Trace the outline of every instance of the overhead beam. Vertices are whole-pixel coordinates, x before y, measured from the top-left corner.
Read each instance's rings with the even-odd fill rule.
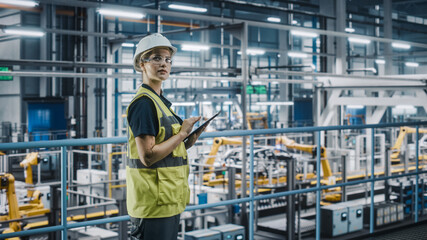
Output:
[[[160,10],[145,8],[140,8],[133,6],[127,6],[95,2],[91,2],[67,0],[42,0],[39,2],[44,3],[65,6],[82,7],[91,8],[108,7],[116,9],[121,9],[125,10],[138,11],[151,15],[169,16],[170,17],[190,19],[214,22],[234,24],[244,22],[251,26],[262,27],[274,29],[290,31],[291,30],[309,31],[318,34],[339,37],[357,37],[379,42],[388,43],[396,42],[409,44],[414,47],[427,48],[427,44],[415,42],[404,41],[388,38],[383,38],[350,33],[341,32],[329,30],[313,29],[314,28],[307,29],[307,28],[288,25],[247,20],[246,19],[228,18],[211,16],[200,14],[196,14],[180,12],[176,12],[167,10]]]
[[[390,106],[405,105],[424,106],[420,101],[419,97],[403,97],[396,96],[392,97],[339,97],[336,101],[332,102],[328,102],[328,106],[329,104],[336,105],[353,105],[358,104],[356,105],[373,106]]]

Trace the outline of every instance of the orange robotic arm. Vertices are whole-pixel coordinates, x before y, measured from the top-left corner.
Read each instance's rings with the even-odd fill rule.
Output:
[[[399,134],[395,143],[391,149],[392,151],[391,157],[392,161],[399,161],[400,154],[402,145],[406,134],[415,133],[416,133],[416,128],[408,127],[400,127],[400,129]],[[427,133],[427,129],[418,129],[419,131],[419,133]]]
[[[276,138],[276,144],[282,144],[286,146],[288,148],[300,150],[305,152],[310,153],[315,157],[316,157],[317,151],[317,146],[313,145],[298,144],[293,140],[290,139],[285,136],[281,136]],[[331,176],[333,175],[327,157],[326,148],[322,146],[320,154],[321,158],[321,162],[323,171],[323,179],[327,179]]]
[[[25,159],[24,160],[20,162],[20,166],[24,168],[25,178],[25,180],[26,184],[33,185],[33,181],[32,166],[34,166],[38,164],[39,162],[38,154],[37,152],[34,152],[27,154]],[[33,195],[34,190],[29,189],[27,192],[27,197],[31,198]]]
[[[13,175],[9,173],[4,173],[0,174],[0,189],[5,189],[7,193],[7,198],[9,207],[8,218],[9,220],[13,219],[17,219],[21,218],[19,211],[18,203],[15,192],[15,184],[14,186],[15,179]],[[21,230],[21,225],[17,222],[10,222],[9,225],[9,229],[5,230],[4,233],[11,232],[16,232]]]

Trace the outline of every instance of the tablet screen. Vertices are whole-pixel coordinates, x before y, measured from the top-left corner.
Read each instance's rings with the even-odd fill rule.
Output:
[[[210,122],[211,121],[221,113],[221,110],[218,112],[213,116],[206,121],[196,129],[191,132],[184,140],[184,141],[188,141],[186,140],[191,136],[195,134],[199,131],[205,126],[209,124]]]

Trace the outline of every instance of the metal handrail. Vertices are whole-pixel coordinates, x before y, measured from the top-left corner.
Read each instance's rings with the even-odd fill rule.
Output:
[[[66,150],[67,146],[78,146],[108,144],[118,144],[127,142],[126,137],[114,137],[112,138],[98,138],[78,139],[47,141],[31,142],[9,143],[0,143],[0,150],[26,149],[31,148],[61,147],[62,156],[61,159],[61,188],[62,192],[61,213],[61,225],[13,233],[1,234],[0,239],[7,238],[31,235],[56,231],[62,231],[62,238],[67,239],[67,230],[73,228],[130,220],[129,216],[122,216],[76,223],[67,224],[66,216],[67,206],[65,192],[66,194],[66,175],[65,168],[67,159]],[[288,191],[259,196],[254,196],[252,190],[249,197],[223,201],[216,203],[204,204],[192,206],[188,206],[185,211],[191,211],[214,207],[247,202],[251,202],[250,215],[250,223],[253,223],[253,201],[270,198],[273,198],[303,193],[316,191],[316,208],[317,212],[316,217],[316,226],[320,226],[320,195],[322,190],[330,188],[353,185],[364,183],[388,180],[394,178],[416,175],[417,179],[419,174],[427,173],[427,171],[419,171],[418,166],[418,144],[416,144],[417,162],[416,172],[397,175],[393,176],[375,177],[374,172],[374,161],[372,161],[371,171],[371,178],[367,179],[326,186],[320,186],[320,174],[317,174],[317,180],[316,187],[304,189]],[[239,130],[204,133],[199,138],[205,138],[239,136],[250,136],[251,150],[250,160],[251,166],[251,174],[253,174],[253,141],[255,135],[268,134],[274,134],[304,132],[317,132],[317,169],[320,169],[320,132],[325,131],[352,129],[369,129],[406,126],[416,126],[417,130],[420,125],[427,125],[427,121],[417,122],[359,125],[345,126],[303,127],[294,128],[276,129]],[[374,232],[373,225],[373,199],[371,199],[370,228],[370,233]],[[254,230],[252,224],[249,224],[249,239],[253,240]],[[316,227],[316,239],[320,239],[320,228]],[[250,190],[253,189],[254,180],[250,177]],[[374,149],[374,131],[372,131],[372,149]],[[416,213],[415,222],[419,221],[418,220],[417,204],[415,208]],[[371,193],[371,198],[375,195],[373,193],[374,189],[372,184]],[[416,186],[418,189],[418,181],[416,181]]]

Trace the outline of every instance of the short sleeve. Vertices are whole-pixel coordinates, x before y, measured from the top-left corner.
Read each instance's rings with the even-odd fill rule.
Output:
[[[156,109],[152,100],[147,97],[142,97],[132,103],[130,107],[129,107],[127,119],[132,132],[135,137],[143,135],[147,135],[156,136],[159,130],[159,126]]]

